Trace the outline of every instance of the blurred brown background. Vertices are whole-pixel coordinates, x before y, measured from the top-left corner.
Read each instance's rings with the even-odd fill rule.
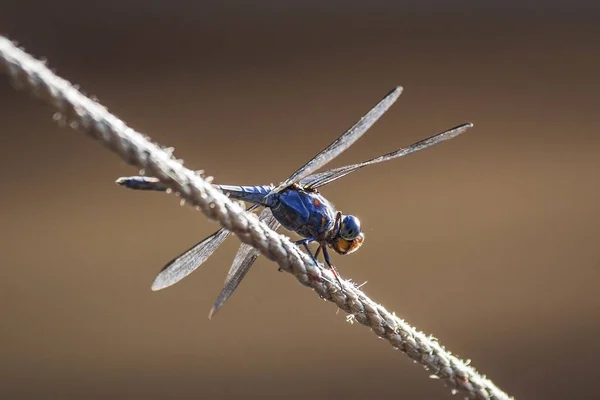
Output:
[[[400,83],[406,90],[394,107],[360,142],[331,165],[340,166],[387,152],[468,120],[476,124],[466,135],[407,158],[363,170],[322,190],[340,209],[360,216],[368,237],[360,253],[334,260],[344,276],[366,284],[365,292],[472,363],[518,399],[565,399],[597,396],[599,343],[600,213],[599,61],[600,31],[598,6],[591,2],[452,2],[372,2],[368,8],[359,2],[210,2],[58,1],[7,1],[0,3],[0,30],[100,101],[129,124],[164,145],[174,146],[189,167],[205,170],[223,184],[264,184],[283,179],[360,117],[391,88]],[[173,288],[153,294],[149,285],[164,263],[218,227],[167,194],[129,192],[113,184],[114,178],[138,173],[91,140],[52,122],[53,109],[13,89],[3,76],[0,89],[2,195],[1,199],[0,398],[12,399],[293,398],[451,398],[449,390],[365,328],[346,323],[344,316],[262,257],[239,289],[213,321],[206,318],[240,242],[232,237],[203,268]]]

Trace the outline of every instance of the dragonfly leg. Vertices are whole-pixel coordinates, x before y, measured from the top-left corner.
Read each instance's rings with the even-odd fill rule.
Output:
[[[302,245],[310,256],[315,265],[318,265],[318,263],[315,256],[312,252],[308,246],[308,244],[316,240],[313,238],[307,238],[309,239],[304,239],[294,242],[294,244],[298,245]]]
[[[327,264],[330,270],[333,274],[338,282],[342,291],[344,291],[344,288],[341,281],[339,274],[334,266],[331,262],[327,249],[324,245],[319,247],[322,248],[324,257]]]
[[[334,266],[331,262],[327,249],[324,245],[320,244],[314,254],[313,254],[307,244],[315,241],[315,238],[307,238],[309,239],[304,239],[294,242],[294,244],[303,246],[311,257],[316,266],[318,263],[317,258],[321,250],[322,250],[326,262],[330,270],[333,274],[338,282],[342,291],[344,290],[339,274]]]
[[[319,245],[317,249],[314,254],[315,259],[318,259],[318,257],[321,251],[322,247],[322,245]]]

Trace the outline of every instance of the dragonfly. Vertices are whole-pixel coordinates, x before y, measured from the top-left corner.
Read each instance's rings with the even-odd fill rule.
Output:
[[[343,291],[339,275],[330,257],[329,248],[339,255],[348,255],[358,250],[366,239],[360,221],[356,216],[344,214],[322,195],[318,189],[367,166],[384,162],[408,155],[455,137],[472,127],[473,123],[465,123],[389,153],[358,163],[321,172],[316,172],[351,146],[386,112],[402,93],[402,87],[398,86],[391,91],[354,125],[315,156],[278,185],[242,186],[213,184],[231,198],[249,204],[246,210],[250,212],[262,207],[258,218],[275,231],[282,226],[289,231],[294,232],[303,238],[293,243],[304,248],[316,265],[320,253]],[[189,275],[207,260],[231,233],[223,227],[167,263],[157,276],[151,290],[161,290],[178,282]],[[246,244],[241,244],[225,280],[224,286],[209,313],[210,319],[231,296],[259,256],[259,251]],[[169,191],[168,187],[154,177],[144,176],[133,176],[117,178],[116,183],[130,189],[157,191]],[[313,253],[308,246],[314,242],[318,247]]]

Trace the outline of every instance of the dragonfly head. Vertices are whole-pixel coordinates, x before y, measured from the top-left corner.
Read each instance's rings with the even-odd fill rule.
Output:
[[[343,255],[352,253],[358,249],[362,244],[364,240],[364,234],[361,230],[359,219],[351,215],[348,215],[343,217],[340,225],[339,232],[335,239],[333,240],[332,247],[336,252]]]

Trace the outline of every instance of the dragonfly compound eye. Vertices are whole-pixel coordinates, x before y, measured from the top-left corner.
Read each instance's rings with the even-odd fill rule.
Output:
[[[348,215],[343,218],[340,229],[340,236],[344,239],[350,241],[358,237],[361,231],[360,223],[359,219],[351,215]]]

